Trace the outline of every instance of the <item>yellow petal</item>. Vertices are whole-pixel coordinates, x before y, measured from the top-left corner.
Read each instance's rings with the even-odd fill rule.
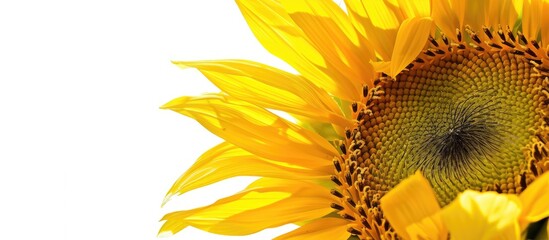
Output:
[[[347,230],[348,221],[340,218],[322,218],[309,223],[308,223],[293,231],[286,233],[274,239],[277,240],[317,240],[321,239],[338,240],[347,240],[351,234]]]
[[[442,240],[446,240],[448,237],[448,232],[443,223],[441,217],[441,211],[423,219],[419,222],[410,225],[405,229],[412,240],[426,239],[430,239],[435,240],[435,239]]]
[[[197,69],[203,73],[209,80],[223,91],[234,97],[238,98],[265,108],[280,110],[288,113],[300,115],[320,121],[328,122],[342,126],[349,126],[351,121],[345,118],[337,105],[329,94],[300,76],[294,75],[260,63],[243,60],[218,60],[216,61],[182,62],[173,62],[178,66],[183,68],[188,67],[192,67]]]
[[[270,0],[236,0],[237,3],[243,15],[255,36],[259,41],[269,52],[285,61],[313,83],[331,93],[341,98],[353,101],[357,100],[360,96],[359,90],[353,91],[349,89],[356,89],[351,79],[342,79],[340,73],[331,68],[322,54],[311,42],[306,35],[295,23],[285,11],[278,1]]]
[[[527,223],[535,222],[549,216],[549,174],[546,173],[539,177],[531,184],[527,187],[525,191],[521,193],[519,197],[521,201],[522,205],[522,210],[521,219]]]
[[[386,61],[390,60],[395,44],[398,28],[403,20],[404,18],[399,9],[390,8],[389,4],[382,0],[371,0],[367,1],[359,0],[345,0],[347,8],[353,20],[353,23],[356,29],[371,43],[380,59]]]
[[[542,18],[543,12],[542,14],[544,0],[523,0],[522,27],[522,33],[526,36],[528,40],[532,40],[537,39],[538,31],[541,30]]]
[[[465,31],[465,26],[470,26],[471,29],[477,32],[482,31],[482,26],[487,20],[488,9],[489,3],[495,1],[479,0],[441,0],[439,1],[432,1],[433,6],[432,15],[433,19],[438,27],[442,30],[444,34],[452,39],[452,40],[457,41],[456,33],[456,29],[460,29],[461,33]]]
[[[437,1],[432,1],[432,17],[437,26],[441,29],[444,34],[453,40],[457,41],[456,33],[456,29],[460,28],[460,22],[458,16],[454,10],[450,1],[448,0],[441,0]]]
[[[254,182],[243,191],[232,196],[222,199],[208,206],[190,210],[176,212],[165,215],[162,220],[166,221],[161,228],[159,234],[176,233],[189,226],[201,229],[209,232],[226,235],[245,235],[257,232],[267,228],[275,227],[290,223],[304,221],[319,218],[333,211],[329,206],[330,202],[334,200],[327,189],[318,185],[305,182],[276,179],[267,179],[263,178]]]
[[[518,219],[521,210],[520,201],[516,195],[512,195],[498,194],[494,192],[485,192],[481,193],[475,191],[467,190],[462,193],[451,203],[442,210],[442,218],[451,235],[452,239],[480,239],[484,240],[501,239],[519,239],[520,235],[520,231],[518,223]]]
[[[465,15],[467,11],[467,5],[469,4],[466,2],[470,0],[450,0],[450,5],[452,9],[456,14],[458,18],[459,24],[459,28],[462,29],[463,29],[463,21],[465,17]]]
[[[363,21],[365,14],[362,9],[353,9],[353,6],[348,5],[352,2],[355,6],[354,7],[356,8],[358,4],[362,4],[362,1],[350,0],[345,0],[346,7],[349,16],[349,20],[353,26],[359,40],[359,45],[362,52],[367,52],[372,58],[376,57],[375,50],[371,42],[367,40],[367,36]]]
[[[233,145],[225,142],[207,151],[176,181],[168,192],[163,203],[166,203],[172,196],[182,194],[191,190],[211,184],[231,177],[240,176],[255,176],[276,178],[289,179],[306,179],[327,178],[333,171],[332,166],[328,161],[326,167],[318,169],[311,169],[306,166],[295,165],[291,162],[283,162],[270,160],[259,157]]]
[[[521,9],[515,4],[516,0],[499,0],[497,1],[490,1],[489,3],[486,22],[486,26],[493,26],[496,30],[500,24],[504,30],[508,26],[513,29],[515,22],[518,18],[518,16],[522,14]],[[520,6],[523,4],[521,2]]]
[[[377,72],[381,72],[388,73],[390,72],[391,62],[389,61],[381,61],[379,62],[373,62],[372,64]]]
[[[460,21],[461,30],[463,31],[465,26],[468,25],[472,28],[471,29],[477,32],[482,32],[482,26],[485,22],[487,15],[488,3],[489,5],[490,1],[482,0],[453,0],[455,5],[460,5],[458,14]]]
[[[543,0],[541,12],[543,13],[540,25],[541,34],[542,46],[549,46],[549,14],[546,13],[549,13],[549,0]]]
[[[332,158],[338,154],[335,148],[327,141],[315,133],[307,130],[287,121],[264,109],[243,101],[235,99],[229,96],[211,94],[198,97],[183,97],[175,99],[166,104],[161,108],[169,109],[195,119],[211,132],[239,147],[256,155],[269,159],[280,161],[293,162],[298,165],[302,164],[312,167],[310,168],[325,166]]]
[[[391,59],[391,65],[389,75],[394,78],[409,64],[418,56],[425,46],[433,24],[431,18],[412,18],[404,21],[398,31],[396,43]]]
[[[407,228],[412,225],[417,224],[425,218],[432,216],[440,210],[435,194],[428,181],[418,172],[403,181],[381,198],[381,207],[385,216],[398,235],[403,237],[405,239],[411,239],[412,236],[409,235]],[[438,237],[436,232],[428,237],[435,239]],[[433,222],[438,219],[433,218]],[[440,232],[444,232],[442,228]],[[417,232],[417,230],[411,232]]]
[[[338,72],[332,71],[332,76],[342,80],[339,82],[349,91],[360,91],[363,83],[373,87],[373,81],[374,73],[369,62],[373,58],[368,51],[363,51],[359,46],[360,43],[357,34],[347,16],[340,7],[331,0],[307,0],[303,1],[287,0],[280,0],[283,6],[290,16],[308,38],[322,54],[329,65],[327,67]],[[344,86],[350,83],[349,87]]]
[[[401,10],[405,13],[407,18],[420,17],[429,17],[431,14],[431,4],[429,0],[398,0],[398,3]]]

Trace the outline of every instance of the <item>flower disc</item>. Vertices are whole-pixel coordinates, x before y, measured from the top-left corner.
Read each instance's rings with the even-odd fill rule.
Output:
[[[362,219],[348,231],[358,235],[360,228],[365,236],[376,231],[390,233],[390,227],[377,207],[380,197],[416,171],[421,171],[431,183],[441,206],[446,205],[465,189],[490,190],[505,193],[521,193],[538,175],[547,170],[547,154],[544,147],[547,136],[547,105],[548,101],[547,78],[536,67],[535,59],[529,58],[529,54],[514,47],[502,47],[494,43],[492,47],[468,46],[461,44],[450,44],[444,38],[445,45],[430,39],[435,47],[425,51],[410,65],[393,79],[385,75],[379,78],[372,89],[365,88],[363,101],[352,106],[359,124],[352,130],[347,131],[347,140],[341,147],[344,154],[342,158],[335,159],[337,177],[343,201],[334,208],[345,209],[343,216],[348,219]]]
[[[429,64],[401,73],[396,80],[386,80],[379,83],[378,98],[372,101],[371,117],[366,117],[359,129],[365,146],[361,149],[362,163],[359,159],[359,165],[369,168],[371,179],[367,184],[380,191],[387,191],[406,177],[420,169],[430,180],[442,204],[448,203],[460,192],[466,189],[497,189],[504,192],[519,193],[522,189],[519,176],[528,166],[529,158],[524,156],[524,149],[531,144],[531,139],[535,137],[533,129],[539,129],[543,123],[543,117],[537,109],[543,109],[545,97],[541,87],[543,82],[542,78],[533,71],[527,60],[522,57],[504,51],[480,54],[472,51],[461,51],[436,60]]]

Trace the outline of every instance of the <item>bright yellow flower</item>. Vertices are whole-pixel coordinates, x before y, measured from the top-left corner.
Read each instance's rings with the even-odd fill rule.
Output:
[[[229,235],[244,235],[289,223],[301,225],[298,229],[283,235],[277,239],[384,239],[424,237],[447,238],[447,229],[459,239],[445,212],[462,213],[474,208],[480,212],[470,221],[490,228],[490,237],[517,231],[545,216],[547,198],[535,184],[543,173],[549,171],[549,24],[549,0],[512,0],[490,1],[468,0],[346,0],[344,10],[330,0],[236,0],[254,35],[266,49],[292,66],[299,74],[292,74],[260,63],[243,60],[223,60],[173,63],[183,68],[196,68],[221,89],[222,93],[176,98],[162,107],[193,118],[210,131],[227,141],[208,151],[176,181],[164,200],[233,176],[260,176],[258,180],[239,193],[205,207],[166,214],[160,233],[175,233],[190,226],[214,233]],[[426,178],[420,181],[430,193],[418,192],[423,204],[413,201],[414,192],[390,189],[420,170]],[[298,120],[297,125],[274,114],[269,109],[279,110],[290,114]],[[529,188],[518,198],[493,193],[478,194],[467,189],[511,194],[520,193]],[[533,217],[520,215],[518,229],[514,218],[520,212],[544,213]],[[479,209],[488,203],[497,203],[492,209]],[[486,221],[476,216],[490,216]]]
[[[549,173],[542,175],[518,196],[513,194],[499,194],[495,192],[482,192],[467,190],[459,194],[457,198],[445,207],[441,209],[437,202],[434,192],[427,181],[419,172],[403,181],[381,199],[381,207],[386,217],[392,224],[398,234],[406,239],[448,239],[449,235],[453,239],[520,239],[526,237],[526,227],[530,224],[549,217]],[[547,239],[547,231],[542,231],[537,235],[538,239]]]

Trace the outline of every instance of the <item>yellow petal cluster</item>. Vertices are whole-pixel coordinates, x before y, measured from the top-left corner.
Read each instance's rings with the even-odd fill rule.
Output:
[[[478,239],[488,240],[497,239],[521,239],[522,234],[525,234],[528,224],[539,221],[549,216],[549,173],[544,174],[519,195],[509,194],[499,194],[495,192],[482,192],[467,190],[460,194],[453,202],[442,208],[436,202],[436,198],[432,189],[421,173],[417,172],[416,174],[403,181],[392,191],[384,196],[381,201],[381,206],[387,218],[398,234],[405,239],[450,239]]]

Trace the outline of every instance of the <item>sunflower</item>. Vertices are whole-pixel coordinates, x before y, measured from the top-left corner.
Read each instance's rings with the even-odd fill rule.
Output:
[[[260,63],[244,60],[226,60],[173,62],[180,67],[197,69],[220,89],[220,93],[174,99],[162,107],[192,118],[226,141],[206,152],[173,185],[164,200],[233,176],[256,176],[260,178],[238,193],[207,206],[166,214],[160,234],[174,234],[189,226],[223,235],[244,235],[290,223],[300,225],[297,229],[282,235],[276,239],[385,239],[448,238],[448,232],[453,239],[478,238],[489,239],[529,237],[537,233],[549,214],[548,195],[545,191],[549,163],[549,15],[542,12],[549,8],[548,0],[503,0],[499,1],[455,0],[346,0],[343,8],[329,0],[235,0],[255,36],[266,49],[293,67],[298,74],[289,73]],[[291,114],[297,121],[287,120],[270,111],[276,110]]]

